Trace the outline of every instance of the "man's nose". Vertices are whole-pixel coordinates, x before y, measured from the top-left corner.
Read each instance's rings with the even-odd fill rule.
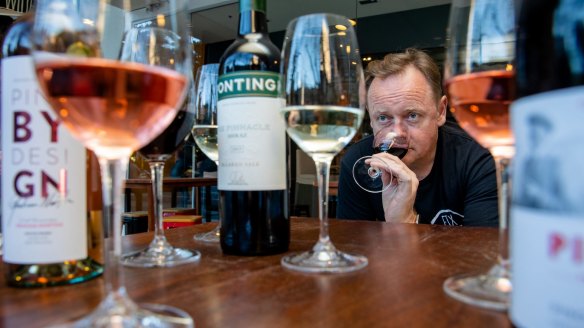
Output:
[[[393,132],[397,134],[396,138],[403,138],[407,136],[407,126],[404,121],[400,120],[399,120],[395,122],[393,126]]]

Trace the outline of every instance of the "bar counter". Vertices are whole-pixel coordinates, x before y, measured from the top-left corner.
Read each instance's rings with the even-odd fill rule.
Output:
[[[137,302],[160,303],[178,307],[186,311],[194,318],[196,327],[507,327],[512,327],[506,313],[485,310],[464,304],[448,297],[442,290],[442,281],[454,274],[484,272],[491,266],[497,253],[498,230],[494,228],[451,227],[370,222],[344,221],[332,219],[330,223],[330,236],[340,250],[367,255],[370,264],[361,271],[345,274],[303,274],[284,269],[280,264],[281,255],[258,257],[224,256],[219,245],[194,242],[193,233],[211,230],[215,224],[210,223],[166,231],[172,245],[193,248],[202,252],[202,258],[199,263],[160,269],[124,268],[125,280],[129,294]],[[21,289],[6,287],[3,276],[0,280],[0,327],[38,327],[65,322],[89,313],[99,302],[104,295],[102,277],[77,285],[39,289]],[[316,218],[293,218],[290,251],[304,251],[313,246],[318,237],[319,224]],[[153,236],[150,232],[124,237],[124,251],[136,250],[147,245]]]

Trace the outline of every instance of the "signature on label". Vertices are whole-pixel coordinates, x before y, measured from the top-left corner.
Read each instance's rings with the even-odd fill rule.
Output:
[[[247,183],[245,180],[243,173],[239,171],[235,171],[230,175],[229,184],[230,185],[247,185]]]

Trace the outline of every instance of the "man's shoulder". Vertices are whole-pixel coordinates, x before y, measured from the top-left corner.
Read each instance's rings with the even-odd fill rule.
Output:
[[[475,149],[485,153],[489,151],[483,147],[477,142],[467,133],[455,122],[451,122],[447,121],[440,129],[444,140],[444,145],[448,146],[459,147],[463,147],[469,150]]]

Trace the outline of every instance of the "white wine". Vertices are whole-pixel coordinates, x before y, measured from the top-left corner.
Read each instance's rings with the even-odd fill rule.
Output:
[[[197,145],[205,154],[208,158],[217,163],[219,156],[217,134],[217,125],[196,125],[193,129],[192,133],[194,137],[195,141]]]
[[[363,117],[363,111],[358,108],[335,106],[290,106],[286,107],[282,110],[287,126],[287,130],[288,134],[302,150],[309,155],[314,154],[329,154],[333,156],[339,152],[349,143],[356,133]]]

